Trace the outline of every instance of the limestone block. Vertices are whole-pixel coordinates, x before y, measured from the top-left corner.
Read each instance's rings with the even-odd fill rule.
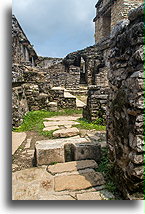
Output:
[[[57,111],[58,110],[57,107],[57,102],[49,102],[48,107],[50,112],[51,111]]]
[[[42,130],[44,131],[51,131],[59,129],[59,126],[49,126],[51,127],[47,127]]]
[[[66,137],[70,137],[75,136],[79,134],[79,130],[78,129],[74,127],[74,128],[61,129],[54,132],[53,131],[53,136],[57,138],[62,137],[60,138]]]
[[[77,194],[77,200],[102,200],[101,195],[100,197],[100,192],[86,192],[88,193]]]
[[[61,163],[65,162],[64,155],[64,149],[63,142],[59,142],[52,140],[53,141],[49,140],[50,141],[40,141],[36,142],[35,148],[36,156],[36,160],[37,166],[46,165],[48,165],[54,162],[58,162]]]
[[[92,168],[94,169],[98,168],[98,167],[97,163],[93,160],[85,160],[81,161],[75,161],[64,163],[59,163],[55,165],[49,166],[48,165],[47,171],[54,175],[57,174],[67,172],[71,172],[80,170],[88,168]]]
[[[104,179],[101,173],[98,173],[93,170],[94,169],[90,169],[88,170],[82,170],[82,173],[81,170],[78,174],[60,175],[55,177],[54,179],[54,183],[55,191],[59,191],[70,190],[74,191],[77,190],[87,189],[93,186],[99,186],[105,184]]]
[[[74,146],[74,158],[76,161],[79,160],[84,160],[88,159],[95,160],[96,162],[100,161],[101,155],[101,146],[99,144],[95,143],[88,142],[86,143],[77,143],[73,144]]]

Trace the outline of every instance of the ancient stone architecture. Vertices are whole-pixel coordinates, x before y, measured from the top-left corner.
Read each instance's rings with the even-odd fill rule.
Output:
[[[96,17],[94,18],[95,26],[95,42],[97,43],[101,41],[103,39],[110,36],[110,34],[114,26],[119,22],[125,19],[127,19],[128,15],[128,12],[132,9],[136,8],[137,7],[145,1],[141,0],[99,0],[96,5]]]
[[[112,32],[110,44],[111,48],[110,63],[110,70],[108,74],[109,84],[110,88],[109,92],[107,118],[107,135],[110,154],[110,158],[115,168],[115,178],[120,189],[124,194],[125,197],[131,199],[139,196],[139,192],[143,194],[144,178],[144,138],[144,116],[143,118],[144,110],[144,61],[144,31],[143,33],[144,25],[143,19],[144,11],[144,7],[143,5],[129,13],[129,22],[125,21],[116,26]]]
[[[62,108],[69,108],[73,109],[82,107],[86,104],[79,105],[77,101],[76,97],[67,92],[66,89],[73,91],[74,90],[79,90],[80,84],[80,67],[73,65],[67,66],[66,67],[61,58],[38,57],[33,47],[26,36],[17,20],[13,14],[12,19],[12,92],[12,122],[13,126],[19,126],[22,122],[23,117],[28,111],[37,110],[55,110]]]
[[[107,124],[107,142],[110,160],[113,170],[114,180],[124,199],[132,200],[143,199],[144,169],[144,64],[144,22],[143,18],[144,14],[144,9],[143,0],[99,0],[96,5],[97,14],[94,19],[95,25],[95,45],[69,54],[63,59],[37,56],[36,52],[23,31],[15,16],[12,17],[12,55],[13,59],[12,70],[12,116],[13,120],[12,123],[15,127],[20,125],[24,116],[28,111],[41,110],[57,111],[63,108],[75,109],[78,108],[83,108],[83,117],[90,121],[99,121],[103,124]],[[30,198],[44,200],[49,198],[62,198],[57,194],[61,191],[79,191],[94,187],[102,186],[104,182],[102,174],[94,171],[101,158],[101,146],[99,140],[86,136],[80,137],[80,130],[72,125],[79,125],[78,121],[68,118],[63,119],[55,118],[45,118],[43,131],[53,131],[53,137],[62,139],[44,140],[38,140],[33,147],[33,158],[35,158],[37,166],[48,165],[56,161],[59,163],[55,166],[50,166],[46,169],[38,169],[51,178],[55,185],[50,188],[53,193],[52,197],[46,193],[41,195],[44,192],[39,188],[40,194],[36,194],[36,198],[32,196]],[[67,200],[91,197],[93,199],[94,189],[90,196],[78,193],[73,198],[70,192],[65,196]],[[18,173],[14,177],[14,183],[16,186],[14,190],[14,198],[19,198],[16,190],[20,188],[21,184],[17,186],[16,182]],[[87,105],[79,101],[76,95],[87,95]],[[86,171],[82,173],[79,168],[82,163]],[[92,161],[87,163],[88,167],[85,168],[84,163],[85,159]],[[22,139],[27,137],[22,133],[20,135]],[[26,199],[28,199],[27,191],[24,189]],[[94,196],[100,200],[100,193]],[[38,177],[36,184],[42,183]],[[84,183],[82,188],[79,179]],[[32,170],[32,178],[36,172]],[[44,181],[44,187],[46,182],[49,182],[49,179]],[[71,165],[73,173],[69,171]],[[90,174],[94,179],[90,181]],[[76,185],[74,190],[73,179]],[[18,141],[16,145],[18,147],[20,142]],[[67,164],[63,165],[64,162],[70,162]],[[30,183],[29,188],[33,191]],[[78,171],[75,167],[77,163]],[[64,177],[64,172],[68,173]],[[91,162],[95,160],[97,163]]]

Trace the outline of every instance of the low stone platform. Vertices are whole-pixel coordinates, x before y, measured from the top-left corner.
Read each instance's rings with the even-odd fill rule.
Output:
[[[93,169],[97,167],[97,165],[92,159],[88,161],[69,162],[62,164],[58,164],[51,166],[46,167],[32,168],[12,173],[12,199],[15,200],[107,200],[114,199],[114,196],[105,189],[104,184],[105,184],[104,179],[101,173],[97,172]]]
[[[73,127],[74,128],[69,128],[57,130],[53,132],[53,136],[56,138],[60,138],[69,137],[75,136],[79,134],[79,130],[77,128]]]
[[[20,145],[21,147],[21,145],[24,141],[26,138],[26,133],[22,132],[23,133],[12,132],[12,155],[16,152],[19,147]]]
[[[96,161],[100,161],[101,155],[101,146],[95,142],[92,142],[85,138],[81,138],[80,136],[76,136],[76,137],[65,138],[61,139],[57,139],[41,141],[36,142],[35,149],[35,155],[37,166],[46,165],[48,165],[54,162],[61,163],[71,161],[92,159]]]

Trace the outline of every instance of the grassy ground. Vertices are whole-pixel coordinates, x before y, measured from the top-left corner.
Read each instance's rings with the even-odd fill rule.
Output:
[[[97,170],[98,171],[102,173],[104,177],[106,182],[105,186],[108,191],[113,193],[117,201],[118,200],[122,200],[122,199],[119,192],[118,191],[115,184],[113,180],[113,165],[110,163],[108,155],[108,150],[107,148],[103,148],[102,151],[102,156],[99,166]]]
[[[82,114],[82,110],[72,110],[66,109],[68,110],[62,110],[58,112],[41,111],[33,111],[29,112],[24,116],[22,125],[20,127],[16,128],[13,129],[13,131],[17,132],[34,131],[38,132],[41,135],[46,136],[52,138],[52,133],[55,131],[43,131],[44,126],[43,124],[44,118],[49,118],[55,116],[64,116],[69,115]]]
[[[99,120],[94,122],[90,122],[82,118],[81,118],[77,121],[81,124],[75,125],[75,127],[83,129],[91,130],[95,129],[97,131],[105,131],[106,130],[106,126],[101,125],[101,121],[99,121]]]

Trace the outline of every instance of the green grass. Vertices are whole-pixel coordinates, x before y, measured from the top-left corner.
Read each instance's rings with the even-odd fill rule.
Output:
[[[34,131],[38,132],[41,136],[42,135],[52,138],[52,135],[53,131],[43,131],[44,126],[43,124],[44,118],[49,118],[55,116],[64,116],[68,115],[81,114],[82,112],[82,110],[75,110],[65,109],[67,110],[62,110],[57,112],[41,111],[33,111],[29,112],[24,116],[22,125],[21,126],[17,128],[13,128],[13,131],[17,132]]]
[[[108,150],[109,149],[106,148],[102,149],[102,156],[99,166],[97,170],[98,171],[102,173],[105,179],[106,183],[105,185],[107,190],[113,193],[114,194],[116,194],[117,190],[116,185],[114,183],[112,173],[113,175],[113,166],[109,161],[108,154]]]
[[[92,130],[95,129],[97,131],[105,131],[106,130],[106,126],[100,125],[99,126],[99,122],[95,121],[96,122],[90,122],[85,119],[81,118],[77,121],[81,124],[75,125],[75,127],[82,129]]]

